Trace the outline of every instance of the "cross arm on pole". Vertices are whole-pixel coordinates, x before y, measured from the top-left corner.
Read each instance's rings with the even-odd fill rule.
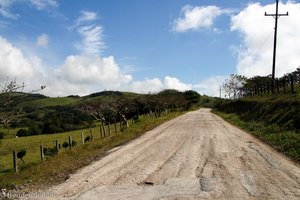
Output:
[[[267,12],[265,12],[265,16],[273,16],[274,17],[279,16],[277,17],[284,16],[288,16],[289,14],[287,11],[286,14],[276,14],[278,15],[274,14],[267,14]]]

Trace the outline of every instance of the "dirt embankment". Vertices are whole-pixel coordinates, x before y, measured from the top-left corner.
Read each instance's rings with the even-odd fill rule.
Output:
[[[226,122],[206,109],[202,109],[197,111],[191,112],[165,123],[137,139],[124,146],[112,150],[109,155],[86,167],[70,177],[65,183],[51,188],[47,192],[54,196],[44,199],[87,199],[91,200],[106,199],[300,199],[300,168],[275,151],[251,136]]]

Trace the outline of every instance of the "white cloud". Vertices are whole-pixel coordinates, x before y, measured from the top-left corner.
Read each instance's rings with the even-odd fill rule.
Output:
[[[101,26],[93,25],[86,25],[88,26],[83,26],[78,28],[78,32],[83,38],[83,39],[82,43],[78,46],[77,46],[79,50],[80,50],[84,53],[90,55],[99,55],[105,48],[105,43],[103,42],[102,35],[103,29]]]
[[[0,0],[0,13],[3,17],[15,19],[17,18],[17,15],[12,13],[11,14],[10,7],[15,1],[16,0]]]
[[[160,79],[158,78],[154,78],[152,79],[146,79],[143,81],[136,81],[132,82],[130,86],[129,85],[129,90],[134,92],[141,93],[147,93],[152,92],[150,93],[161,91],[164,87]]]
[[[114,58],[111,56],[103,58],[99,56],[91,57],[80,55],[71,55],[66,58],[65,62],[59,70],[57,70],[57,74],[73,84],[79,83],[80,84],[97,84],[105,86],[105,85],[110,88],[115,88],[119,87],[123,84],[128,83],[132,79],[130,75],[122,74],[118,66],[115,62]]]
[[[76,45],[77,49],[79,49],[83,54],[90,55],[99,55],[105,48],[105,44],[103,40],[103,30],[102,26],[96,24],[95,22],[97,18],[97,14],[93,12],[87,11],[82,11],[80,17],[76,20],[75,21],[75,28],[80,35],[81,35],[83,39],[81,43]]]
[[[1,73],[0,76],[0,80],[3,81],[7,79],[8,77],[11,78],[16,78],[23,81],[23,80],[27,80],[34,77],[38,72],[34,65],[34,64],[38,62],[38,59],[34,58],[30,59],[25,57],[21,50],[14,46],[5,39],[0,36],[0,69]]]
[[[204,95],[219,97],[220,95],[220,87],[223,83],[225,81],[226,77],[222,76],[213,76],[211,77],[210,77],[201,81],[197,84],[193,85],[193,89],[197,91],[201,94],[206,94]],[[222,94],[222,97],[224,97],[224,91]]]
[[[92,21],[92,22],[98,18],[97,15],[97,13],[89,11],[81,11],[81,16],[76,20],[76,24],[77,26],[85,22],[89,22]]]
[[[219,7],[215,6],[196,6],[194,7],[190,5],[187,5],[182,8],[181,12],[183,16],[183,17],[179,18],[174,21],[173,27],[173,31],[180,32],[185,32],[189,30],[198,30],[204,28],[211,28],[213,25],[214,20],[219,16],[223,14],[227,14],[231,13],[231,11],[226,9],[223,9]]]
[[[166,76],[164,79],[164,88],[167,89],[175,89],[181,91],[191,90],[192,89],[192,85],[190,84],[186,84],[177,79],[178,78]]]
[[[30,3],[36,7],[36,9],[41,10],[48,9],[46,8],[52,7],[56,7],[58,6],[58,2],[55,0],[26,0]]]
[[[13,4],[18,3],[25,3],[31,5],[32,5],[38,10],[45,10],[49,8],[57,7],[58,6],[58,2],[55,0],[16,0],[0,0],[0,15],[7,18],[16,19],[19,17],[17,13],[13,13],[10,9]]]
[[[275,4],[271,4],[263,6],[259,3],[251,3],[246,8],[236,15],[232,17],[231,22],[232,20],[231,30],[236,31],[241,33],[243,41],[242,45],[239,47],[235,47],[238,59],[237,68],[237,73],[247,76],[264,75],[268,75],[272,73],[273,36],[274,26],[274,21],[273,17],[265,17],[263,13],[275,13]],[[279,8],[281,13],[289,12],[289,17],[279,17],[277,52],[276,75],[279,76],[294,70],[300,65],[300,37],[299,39],[300,31],[300,25],[299,21],[300,17],[300,4],[289,1],[284,4],[280,3]]]
[[[43,33],[44,34],[40,34],[42,35],[38,36],[36,43],[37,43],[37,46],[46,48],[48,47],[49,37],[48,35]]]
[[[157,92],[161,91],[165,89],[173,89],[181,91],[191,90],[192,89],[192,85],[191,84],[187,84],[182,82],[178,79],[174,77],[167,76],[162,80],[161,80],[158,78],[146,79],[142,81],[133,81],[129,86],[129,90],[135,92],[142,93]]]

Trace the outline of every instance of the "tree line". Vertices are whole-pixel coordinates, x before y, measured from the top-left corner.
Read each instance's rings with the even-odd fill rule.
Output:
[[[280,77],[275,79],[275,86],[272,92],[272,79],[271,75],[265,76],[255,76],[251,78],[248,78],[244,76],[235,74],[231,74],[225,81],[222,86],[226,94],[226,97],[235,99],[246,96],[260,95],[272,93],[283,93],[285,94],[289,92],[295,93],[295,85],[300,84],[300,68],[298,68],[294,71],[286,74]]]
[[[95,122],[105,125],[112,123],[121,122],[125,127],[129,127],[128,119],[137,118],[141,115],[148,113],[158,117],[164,112],[188,110],[193,105],[199,103],[200,95],[196,92],[191,90],[183,92],[175,90],[164,90],[158,93],[146,94],[142,94],[128,93],[116,91],[105,91],[96,93],[83,97],[74,96],[70,98],[80,98],[75,104],[39,108],[35,107],[19,107],[25,101],[29,101],[33,99],[44,98],[49,98],[44,96],[36,94],[23,93],[23,85],[18,86],[15,80],[4,85],[0,93],[0,125],[13,128],[22,128],[18,131],[17,136],[25,136],[41,134],[47,134],[63,132],[79,129],[92,127]]]

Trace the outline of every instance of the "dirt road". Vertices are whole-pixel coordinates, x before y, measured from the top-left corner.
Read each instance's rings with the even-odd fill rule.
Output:
[[[226,122],[206,109],[202,109],[197,111],[191,112],[170,121],[162,125],[124,146],[112,150],[109,155],[86,167],[70,177],[65,183],[52,188],[48,191],[55,196],[51,199],[76,199],[80,200],[117,199],[169,199],[291,199],[300,199],[300,168],[270,148],[253,137]]]

